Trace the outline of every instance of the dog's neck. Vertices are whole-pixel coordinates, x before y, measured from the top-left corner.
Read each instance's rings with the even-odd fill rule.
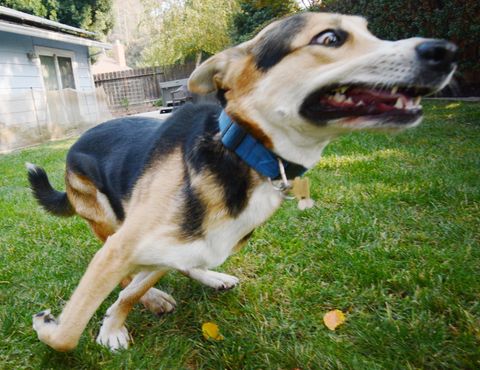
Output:
[[[224,146],[233,151],[247,164],[263,176],[273,179],[278,179],[281,177],[279,160],[285,169],[287,178],[294,178],[302,175],[308,170],[301,165],[288,161],[280,157],[268,149],[259,141],[251,135],[240,125],[231,119],[223,109],[219,117],[219,125],[222,142]]]

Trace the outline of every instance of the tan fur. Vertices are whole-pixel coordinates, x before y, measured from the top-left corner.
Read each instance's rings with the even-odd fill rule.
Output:
[[[77,174],[69,170],[66,174],[66,183],[67,195],[76,213],[87,220],[95,235],[103,242],[111,235],[115,232],[118,227],[118,221],[112,215],[112,211],[105,208],[105,205],[100,203],[98,197],[99,191],[91,181],[85,177]]]
[[[80,336],[91,317],[98,307],[119,282],[131,272],[132,267],[127,249],[122,235],[117,233],[109,238],[105,244],[95,255],[72,296],[64,308],[56,324],[42,325],[43,316],[34,317],[34,328],[41,325],[42,330],[36,330],[40,339],[58,351],[67,351],[76,347]]]
[[[239,283],[237,278],[211,270],[225,261],[228,256],[244,244],[253,230],[267,220],[280,205],[285,196],[252,169],[248,203],[243,211],[234,217],[228,213],[222,188],[213,174],[205,170],[197,173],[184,162],[181,147],[171,153],[156,159],[137,181],[128,200],[124,200],[125,220],[122,225],[117,219],[105,196],[86,178],[69,171],[66,176],[68,198],[77,213],[88,221],[96,235],[106,242],[95,256],[57,321],[48,313],[42,313],[34,317],[33,324],[40,340],[61,351],[74,348],[92,315],[118,283],[126,287],[114,305],[107,311],[108,315],[102,327],[97,341],[114,349],[128,345],[128,334],[123,324],[130,309],[169,269],[174,269],[216,289],[228,289]],[[365,20],[359,17],[334,15],[322,13],[305,14],[306,24],[291,38],[288,46],[291,51],[268,70],[258,70],[252,52],[268,31],[278,26],[279,22],[272,23],[251,40],[213,56],[194,71],[189,80],[189,89],[195,93],[204,94],[219,89],[225,90],[226,112],[279,157],[311,169],[319,161],[322,151],[331,139],[354,129],[349,118],[316,125],[306,120],[298,110],[307,97],[327,86],[357,81],[362,76],[362,82],[393,84],[390,71],[380,76],[372,71],[371,65],[382,59],[386,63],[396,64],[400,50],[409,55],[402,60],[406,66],[416,61],[415,48],[423,39],[400,40],[397,44],[380,40],[368,32]],[[205,207],[205,213],[202,217],[202,228],[205,235],[189,238],[183,234],[181,222],[185,222],[185,201],[183,191],[186,170],[189,176],[193,190]],[[342,47],[311,46],[310,42],[319,32],[340,28],[350,35]],[[370,122],[364,122],[359,128],[369,128]],[[109,340],[118,340],[118,347]]]
[[[197,174],[191,172],[192,180],[192,186],[196,191],[206,209],[206,214],[204,218],[205,222],[203,227],[206,231],[216,227],[227,219],[233,218],[228,213],[225,203],[225,200],[223,188],[218,183],[213,175],[208,171],[203,171]],[[261,183],[261,177],[254,171],[250,171],[251,181],[252,185],[250,191]]]
[[[128,233],[136,233],[143,235],[149,232],[160,225],[164,225],[172,228],[172,230],[178,231],[175,215],[170,210],[177,208],[173,205],[178,202],[181,195],[181,187],[183,183],[183,173],[184,169],[181,149],[179,148],[170,155],[161,161],[157,161],[154,165],[146,170],[135,186],[130,199],[126,207],[126,214],[128,215],[122,228]],[[176,237],[178,233],[173,233],[172,236]]]

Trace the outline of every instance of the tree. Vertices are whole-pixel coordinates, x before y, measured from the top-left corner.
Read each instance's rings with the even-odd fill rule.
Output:
[[[144,5],[147,10],[149,18],[146,22],[151,38],[152,45],[143,52],[143,60],[146,65],[170,65],[196,57],[198,65],[203,54],[211,55],[225,48],[229,43],[228,31],[232,16],[237,6],[235,0],[187,0],[182,2],[177,1],[163,2],[154,1],[149,4],[145,0]]]
[[[111,12],[112,0],[0,0],[0,5],[63,23],[69,25],[105,35],[113,28],[113,18]]]
[[[449,1],[443,0],[329,0],[325,6],[328,11],[350,14],[356,14],[364,16],[369,20],[369,29],[380,38],[394,40],[417,36],[453,40],[459,47],[460,52],[459,63],[460,74],[467,83],[480,83],[480,45],[478,41],[480,37],[480,2],[476,0],[453,0]]]
[[[239,1],[240,11],[233,16],[233,24],[230,31],[232,40],[235,44],[240,43],[249,39],[262,28],[272,20],[295,12],[299,10],[297,3],[293,0],[286,1],[278,0],[272,0],[268,1],[264,0],[244,0]]]

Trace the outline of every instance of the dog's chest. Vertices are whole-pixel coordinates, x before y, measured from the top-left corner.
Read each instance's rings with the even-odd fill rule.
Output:
[[[245,208],[236,218],[225,217],[213,226],[204,231],[204,236],[186,243],[171,236],[176,227],[165,225],[159,226],[156,230],[143,237],[136,250],[135,257],[140,265],[149,266],[162,266],[184,271],[194,268],[214,268],[223,263],[233,252],[240,240],[268,219],[281,204],[283,199],[282,194],[268,183],[263,183],[256,188],[251,195]]]
[[[214,228],[207,230],[205,237],[206,245],[206,252],[204,261],[198,261],[206,267],[211,268],[219,265],[225,261],[228,256],[232,254],[234,248],[242,238],[266,221],[281,204],[283,197],[281,193],[273,188],[269,183],[264,183],[257,187],[253,192],[250,198],[247,206],[240,215],[233,219],[226,219]]]

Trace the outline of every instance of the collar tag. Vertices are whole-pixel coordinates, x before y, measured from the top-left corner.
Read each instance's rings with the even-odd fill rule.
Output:
[[[310,195],[310,182],[308,177],[301,178],[297,176],[292,182],[291,190],[290,191],[298,202],[298,209],[303,210],[314,207],[314,202]]]

